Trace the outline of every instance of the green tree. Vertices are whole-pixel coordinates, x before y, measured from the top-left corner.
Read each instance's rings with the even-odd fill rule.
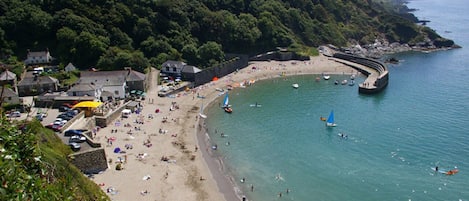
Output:
[[[92,34],[88,32],[81,32],[78,36],[75,42],[76,51],[75,52],[75,60],[73,62],[78,64],[78,66],[82,66],[87,67],[95,66],[101,55],[105,53],[109,45],[109,39],[105,37],[101,36],[97,36]]]
[[[199,64],[203,67],[209,67],[212,65],[222,62],[224,59],[224,53],[221,45],[215,42],[211,41],[209,41],[198,48],[199,57],[201,62]]]

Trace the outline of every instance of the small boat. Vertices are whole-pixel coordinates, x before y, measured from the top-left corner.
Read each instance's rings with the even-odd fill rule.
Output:
[[[448,171],[447,170],[446,175],[453,175],[459,172],[459,170],[457,169],[453,169]]]
[[[257,103],[257,102],[254,104],[250,104],[250,107],[262,107],[262,105]]]
[[[355,79],[355,75],[353,73],[350,78],[352,80],[354,80]]]
[[[203,113],[204,108],[203,101],[202,103],[199,115],[201,118],[206,119],[207,117],[208,116]]]
[[[328,119],[324,117],[320,117],[321,122],[322,121],[326,121]]]
[[[346,80],[344,80],[340,83],[343,85],[347,84],[348,81]]]
[[[233,109],[232,111],[231,105],[229,105],[229,99],[228,92],[225,96],[224,101],[222,107],[223,108],[225,112],[230,113],[232,113]]]
[[[231,107],[229,104],[229,97],[228,93],[226,93],[223,103],[222,108]]]
[[[292,84],[292,86],[294,89],[298,89],[299,88],[299,84],[295,83],[296,84]]]
[[[224,110],[226,113],[232,113],[232,111],[233,111],[231,107],[225,107]]]
[[[354,86],[355,82],[354,84],[354,80],[351,80],[348,85],[350,86]]]
[[[215,90],[220,92],[224,92],[224,90],[220,88],[216,88]]]
[[[335,112],[331,111],[329,116],[326,122],[326,126],[329,127],[334,127],[338,125],[336,124],[335,123],[334,117],[334,113]]]
[[[323,75],[323,79],[325,80],[329,80],[330,78],[330,76],[328,75]]]
[[[335,85],[338,85],[339,83],[338,79],[337,81],[336,79],[334,82]]]

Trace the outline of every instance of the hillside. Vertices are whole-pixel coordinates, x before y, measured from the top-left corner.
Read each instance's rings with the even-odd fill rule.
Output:
[[[0,187],[0,200],[110,200],[107,196],[95,183],[87,178],[74,166],[67,159],[68,154],[72,152],[52,131],[43,127],[40,123],[36,121],[25,124],[23,123],[13,124],[6,120],[4,115],[0,115],[0,179],[2,183]]]
[[[224,53],[240,53],[255,54],[272,50],[278,47],[302,48],[309,47],[316,47],[323,44],[333,44],[337,46],[348,46],[350,42],[362,44],[372,43],[377,38],[383,38],[390,42],[407,43],[411,44],[428,43],[428,39],[435,40],[440,37],[433,30],[415,24],[416,18],[405,9],[405,4],[398,0],[304,0],[296,1],[274,0],[136,0],[96,0],[92,1],[36,0],[5,0],[0,2],[0,56],[16,55],[19,60],[25,59],[26,50],[41,51],[48,48],[59,63],[66,64],[72,62],[82,69],[97,67],[104,70],[119,69],[125,66],[131,66],[140,71],[149,65],[157,66],[169,59],[186,61],[190,64],[205,68],[224,59]],[[453,41],[443,40],[438,46],[451,46]]]

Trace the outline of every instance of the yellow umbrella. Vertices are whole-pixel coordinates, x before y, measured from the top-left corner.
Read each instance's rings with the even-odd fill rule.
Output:
[[[85,101],[81,102],[73,106],[73,108],[95,108],[100,106],[101,104],[102,106],[102,102],[88,101]]]

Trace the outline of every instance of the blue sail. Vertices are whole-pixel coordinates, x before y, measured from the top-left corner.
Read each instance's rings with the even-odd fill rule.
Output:
[[[225,96],[223,104],[222,108],[223,107],[229,107],[229,101],[228,92]]]
[[[335,119],[334,121],[334,115],[333,111],[331,111],[329,116],[326,122],[326,126],[336,126],[335,122],[334,124]]]

